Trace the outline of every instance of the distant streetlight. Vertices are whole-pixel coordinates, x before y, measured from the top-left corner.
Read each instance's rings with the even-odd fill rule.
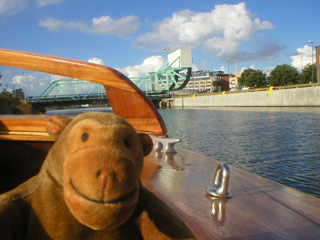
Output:
[[[313,41],[310,40],[309,43],[312,44],[312,77],[311,82],[313,82]]]
[[[170,49],[167,45],[165,48],[162,49],[166,52],[166,58],[168,54],[167,53]]]
[[[301,56],[301,73],[302,71],[302,60],[303,56]]]
[[[227,58],[228,64],[228,83],[230,87],[230,78],[229,65],[229,58]]]
[[[211,64],[211,73],[213,70],[212,65],[213,67],[213,61]]]
[[[228,67],[229,67],[229,58],[225,59],[228,61]],[[228,72],[229,72],[229,68],[228,68]]]

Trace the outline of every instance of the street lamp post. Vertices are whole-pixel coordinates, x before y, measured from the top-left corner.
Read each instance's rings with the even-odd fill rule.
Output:
[[[191,74],[193,82],[193,95],[195,91],[195,85],[194,87],[195,82],[194,84],[194,78],[193,74]],[[192,68],[193,66],[193,59],[196,57],[192,56]]]
[[[166,53],[166,58],[167,64],[169,64],[168,61],[168,51],[171,49],[167,46],[164,48],[163,49]]]
[[[313,82],[313,41],[310,40],[309,43],[312,44],[312,77],[311,82]]]
[[[225,59],[228,61],[228,75],[229,73],[229,58]]]
[[[230,78],[229,65],[229,58],[227,58],[228,64],[228,84],[230,88]]]
[[[167,45],[166,47],[162,49],[165,51],[166,51],[166,56],[167,54],[167,53],[170,49]]]

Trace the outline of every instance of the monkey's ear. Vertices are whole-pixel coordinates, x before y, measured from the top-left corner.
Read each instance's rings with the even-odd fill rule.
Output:
[[[138,134],[140,138],[141,143],[143,151],[143,155],[146,156],[152,151],[153,146],[153,142],[150,136],[146,134],[142,133],[138,133]]]
[[[62,132],[70,122],[72,119],[69,117],[62,115],[53,115],[49,120],[47,124],[47,131],[50,136],[56,139],[59,137]]]

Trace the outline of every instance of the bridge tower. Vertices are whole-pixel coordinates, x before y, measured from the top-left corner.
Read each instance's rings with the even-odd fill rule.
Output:
[[[192,70],[192,54],[191,49],[178,49],[167,56],[167,62],[156,72],[152,73],[146,77],[132,78],[131,79],[137,86],[141,88],[147,92],[163,92],[179,90],[183,89],[188,83],[190,79]]]

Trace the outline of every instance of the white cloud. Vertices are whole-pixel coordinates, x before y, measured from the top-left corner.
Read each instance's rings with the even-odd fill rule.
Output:
[[[108,16],[103,16],[99,18],[93,18],[91,26],[87,26],[84,22],[80,21],[74,22],[55,19],[50,17],[39,21],[39,25],[45,28],[50,31],[57,31],[68,30],[84,32],[93,34],[108,35],[116,35],[119,37],[123,37],[129,35],[133,33],[138,29],[140,24],[137,16],[126,16],[119,19],[113,19]]]
[[[160,55],[156,56],[152,56],[145,59],[142,64],[133,66],[129,66],[125,68],[120,69],[116,69],[118,70],[124,74],[129,78],[136,77],[143,77],[148,76],[151,72],[155,72],[159,70],[164,64],[165,63],[165,59],[161,56]]]
[[[260,70],[258,69],[257,68],[255,65],[252,65],[248,67],[242,67],[240,73],[242,73],[246,70],[249,69],[256,70]]]
[[[256,32],[267,29],[272,29],[275,27],[268,21],[262,21],[257,18],[253,18],[250,12],[246,7],[245,3],[241,3],[234,5],[216,5],[214,9],[210,12],[194,12],[189,9],[174,13],[171,18],[167,18],[159,22],[154,25],[154,31],[140,36],[136,42],[141,49],[147,46],[167,45],[171,47],[188,47],[190,48],[203,47],[207,53],[212,53],[222,58],[233,55],[240,45],[241,41],[249,41]]]
[[[29,5],[29,3],[36,0],[34,0],[0,0],[0,15],[7,15],[5,16],[13,15],[22,11]],[[38,5],[42,7],[43,6],[50,4],[56,4],[64,1],[66,0],[37,0],[35,1],[38,2]]]
[[[107,35],[114,34],[120,37],[121,37],[132,34],[133,33],[139,28],[140,24],[137,16],[126,16],[116,20],[108,16],[103,16],[99,18],[93,18],[92,23],[92,25],[89,31],[90,32],[94,34],[100,34]]]
[[[255,70],[259,70],[258,69],[256,65],[252,65],[248,68]]]
[[[93,63],[102,65],[106,65],[105,64],[102,59],[94,57],[88,60],[89,63]]]
[[[199,68],[196,64],[192,64],[192,71],[198,71],[199,69]]]
[[[281,51],[287,47],[285,45],[281,45],[277,39],[267,39],[265,40],[261,40],[258,46],[254,48],[250,46],[251,49],[246,51],[240,51],[237,53],[238,57],[237,58],[238,62],[243,61],[250,61],[269,60],[273,60],[277,58],[277,53]]]
[[[56,75],[48,74],[37,72],[32,72],[29,74],[15,75],[12,77],[12,81],[8,82],[8,76],[11,80],[12,71],[11,73],[6,73],[6,82],[3,87],[4,87],[5,85],[8,90],[13,88],[14,89],[22,88],[26,95],[27,96],[40,96],[49,86],[53,81],[57,80],[66,79],[65,77]]]
[[[262,70],[262,71],[268,75],[270,74],[270,72],[277,66],[269,66],[271,67],[267,67]]]
[[[28,4],[28,0],[0,0],[0,15],[12,15],[17,13],[23,10],[27,7]]]
[[[43,6],[51,4],[55,4],[65,1],[63,0],[37,0],[38,4],[41,6]]]
[[[69,22],[61,20],[56,19],[49,17],[44,20],[40,20],[39,22],[39,26],[43,27],[49,30],[50,31],[60,31],[64,29],[66,30],[73,31],[87,31],[87,28],[84,23],[80,21],[76,22]]]
[[[306,45],[297,49],[295,54],[291,56],[292,61],[291,65],[295,67],[300,71],[308,64],[311,64],[312,62],[312,47],[308,45]],[[315,52],[313,52],[314,57],[313,62],[315,62]]]
[[[14,89],[22,88],[26,95],[31,96],[39,96],[45,89],[45,87],[48,87],[51,82],[51,80],[48,84],[48,80],[50,79],[43,78],[39,80],[37,80],[35,76],[31,74],[29,75],[17,75],[13,77],[13,81],[12,81]]]
[[[258,69],[258,67],[254,65],[252,65],[248,67],[242,67],[240,71],[241,75],[244,71],[244,70],[251,69],[256,70],[260,70],[264,73],[268,75],[269,75],[269,73],[276,67],[274,66],[266,67],[261,70],[262,69]]]
[[[25,89],[28,85],[28,83],[35,79],[33,76],[14,76],[12,81],[14,86],[19,86],[19,88],[21,88]]]
[[[224,72],[227,73],[228,72],[228,68],[224,66],[221,66],[219,70]]]

